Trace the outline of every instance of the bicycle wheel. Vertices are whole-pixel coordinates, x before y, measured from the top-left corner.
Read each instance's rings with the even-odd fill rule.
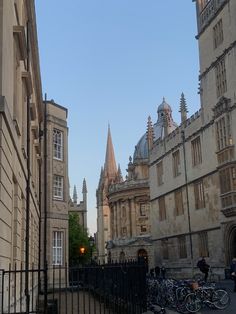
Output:
[[[201,300],[197,297],[195,293],[191,293],[187,295],[185,299],[185,306],[187,310],[191,313],[195,313],[199,311],[201,309],[202,305],[202,304]]]
[[[227,291],[222,289],[217,289],[213,291],[212,296],[212,302],[215,307],[216,308],[222,310],[228,307],[230,303],[230,297]]]

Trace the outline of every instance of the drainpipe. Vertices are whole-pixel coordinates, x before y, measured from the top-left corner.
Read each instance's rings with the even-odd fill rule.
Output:
[[[191,223],[190,210],[189,201],[188,184],[187,171],[186,158],[185,141],[185,133],[183,129],[181,132],[182,141],[183,145],[184,162],[185,180],[186,197],[187,203],[187,210],[188,222],[188,226],[190,245],[190,252],[191,262],[191,266],[192,278],[194,273],[193,268],[193,252],[192,235]]]

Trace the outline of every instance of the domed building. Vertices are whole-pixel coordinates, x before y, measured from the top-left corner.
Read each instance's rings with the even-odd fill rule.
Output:
[[[101,262],[110,260],[117,261],[144,259],[150,263],[153,259],[153,252],[150,231],[150,206],[149,183],[149,150],[152,148],[153,142],[171,133],[177,126],[172,117],[172,110],[169,104],[168,105],[164,98],[157,111],[158,117],[157,122],[153,125],[150,117],[148,118],[147,129],[146,133],[142,136],[135,147],[133,157],[129,158],[127,173],[125,180],[123,179],[120,168],[116,166],[114,151],[109,127],[108,134],[106,156],[104,167],[101,172],[100,179],[97,191],[98,227],[97,240],[98,254],[98,258]]]

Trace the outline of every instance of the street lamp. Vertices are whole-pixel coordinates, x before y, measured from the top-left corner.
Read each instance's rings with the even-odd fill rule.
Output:
[[[90,236],[88,240],[89,241],[90,251],[90,262],[92,265],[92,253],[94,244],[95,240],[94,242],[94,237]]]

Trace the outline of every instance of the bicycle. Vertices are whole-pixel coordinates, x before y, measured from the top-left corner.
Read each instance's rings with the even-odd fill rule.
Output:
[[[214,273],[211,267],[209,269],[209,273],[207,281],[210,282],[218,282],[219,280],[220,279],[218,274]],[[205,278],[205,274],[203,273],[196,273],[193,277],[194,280],[198,282],[206,281],[203,279]]]

